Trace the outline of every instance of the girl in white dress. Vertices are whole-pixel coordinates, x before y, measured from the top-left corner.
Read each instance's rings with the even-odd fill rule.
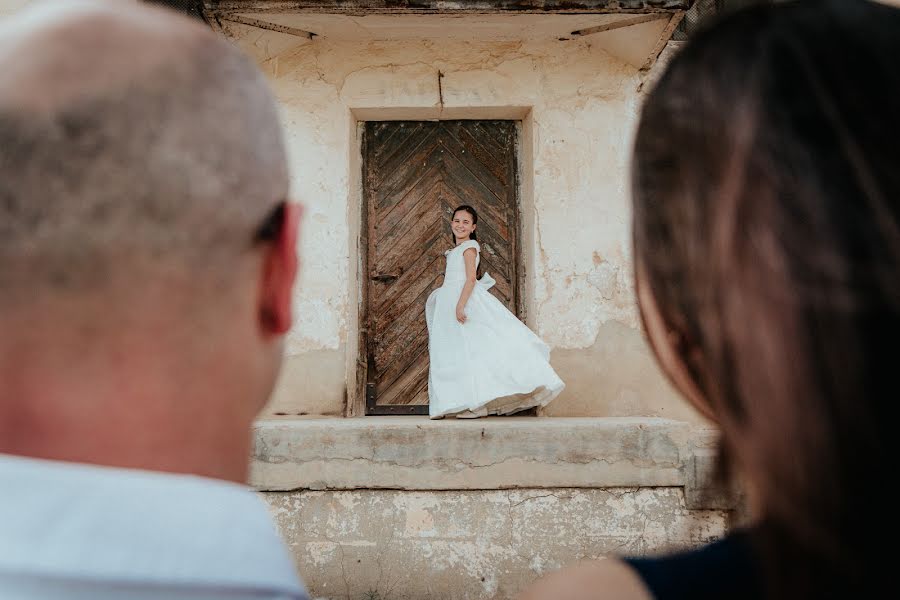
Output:
[[[496,282],[487,274],[476,280],[476,274],[480,258],[480,246],[476,240],[477,214],[472,207],[463,205],[455,209],[451,226],[456,246],[445,253],[447,261],[443,285],[431,293],[426,302],[426,320],[429,336],[430,367],[428,388],[430,417],[478,417],[496,414],[509,414],[533,407],[546,405],[562,391],[564,385],[549,363],[549,347],[488,291]]]

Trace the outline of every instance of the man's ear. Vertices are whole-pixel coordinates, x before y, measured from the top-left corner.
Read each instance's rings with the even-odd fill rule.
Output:
[[[259,307],[259,320],[261,329],[264,335],[282,335],[290,330],[292,323],[292,295],[293,286],[298,270],[297,246],[302,208],[299,204],[288,202],[284,205],[282,222],[277,232],[264,247],[263,266]]]

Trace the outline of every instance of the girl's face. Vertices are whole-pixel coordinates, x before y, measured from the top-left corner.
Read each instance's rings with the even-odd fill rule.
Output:
[[[472,215],[465,211],[459,211],[454,214],[451,227],[458,241],[468,239],[471,234],[476,229],[476,225],[474,224]]]

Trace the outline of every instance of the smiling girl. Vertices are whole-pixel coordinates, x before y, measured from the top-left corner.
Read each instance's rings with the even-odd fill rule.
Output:
[[[550,366],[548,346],[488,291],[496,282],[487,274],[477,279],[481,248],[476,239],[478,216],[474,208],[464,204],[454,211],[451,226],[455,247],[445,253],[447,261],[443,285],[432,292],[426,303],[426,319],[429,335],[430,366],[428,391],[430,416],[434,419],[449,416],[466,418],[512,413],[538,406],[545,406],[563,390],[564,384]]]

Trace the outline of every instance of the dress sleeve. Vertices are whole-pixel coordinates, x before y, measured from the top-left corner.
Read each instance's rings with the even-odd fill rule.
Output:
[[[466,249],[471,248],[475,248],[476,252],[480,254],[480,246],[478,242],[474,240],[468,240],[461,245],[462,250],[464,253]]]

